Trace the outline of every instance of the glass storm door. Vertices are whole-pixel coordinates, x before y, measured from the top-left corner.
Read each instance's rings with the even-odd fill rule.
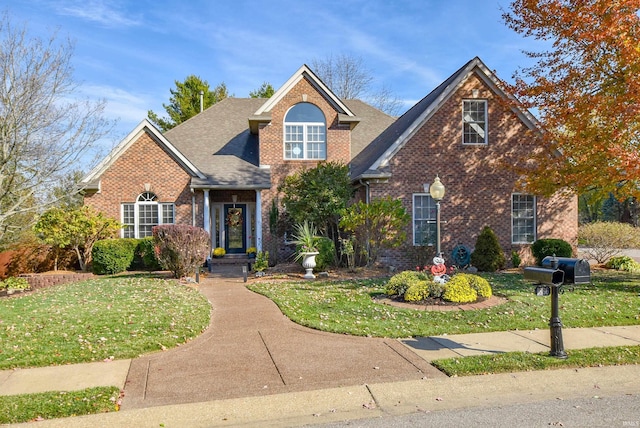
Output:
[[[246,253],[246,236],[245,232],[246,216],[246,204],[225,204],[224,207],[225,228],[224,226],[225,238],[225,249],[227,253],[232,254]]]

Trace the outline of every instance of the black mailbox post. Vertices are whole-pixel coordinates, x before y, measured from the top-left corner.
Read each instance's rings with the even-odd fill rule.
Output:
[[[560,258],[552,257],[545,257],[542,262],[543,267],[524,267],[524,278],[537,284],[543,284],[550,289],[550,293],[535,293],[541,295],[546,295],[551,294],[551,303],[552,309],[551,318],[549,322],[551,341],[551,348],[550,355],[558,358],[565,359],[567,355],[564,349],[562,334],[562,324],[559,315],[559,302],[558,304],[559,291],[563,284],[582,284],[590,282],[590,267],[587,260],[582,259]]]

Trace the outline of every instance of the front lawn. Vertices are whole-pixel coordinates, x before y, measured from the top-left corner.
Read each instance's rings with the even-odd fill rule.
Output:
[[[489,309],[468,311],[434,312],[398,308],[373,302],[373,297],[384,293],[385,279],[334,281],[270,281],[252,283],[249,288],[272,299],[288,317],[296,323],[320,330],[354,335],[399,338],[404,337],[514,330],[547,329],[550,316],[550,297],[535,296],[533,286],[523,280],[521,274],[510,273],[482,274],[491,284],[494,294],[508,298],[507,303]],[[560,295],[560,316],[565,327],[583,327],[629,325],[640,325],[640,275],[614,271],[597,271],[592,273],[592,284],[569,287],[565,286],[566,292]]]
[[[515,372],[520,371],[548,370],[552,369],[593,367],[640,364],[640,346],[620,346],[616,347],[602,347],[570,350],[570,358],[562,359],[551,357],[546,353],[511,352],[488,355],[479,355],[456,358],[443,359],[432,361],[434,366],[449,376],[465,376]]]
[[[120,394],[119,387],[97,387],[80,391],[60,392],[49,392],[8,396],[0,396],[0,424],[5,424],[41,421],[41,420],[117,411],[119,407],[118,401]]]
[[[53,287],[25,296],[0,299],[0,370],[6,369],[56,365],[137,357],[142,354],[174,347],[199,335],[209,324],[211,308],[207,300],[196,290],[173,281],[142,276],[118,276],[91,280]]]

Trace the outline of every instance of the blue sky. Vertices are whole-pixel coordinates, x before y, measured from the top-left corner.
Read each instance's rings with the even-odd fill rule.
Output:
[[[149,108],[164,117],[163,103],[167,103],[175,82],[193,73],[208,81],[212,88],[223,81],[235,97],[245,97],[267,80],[277,89],[303,64],[334,54],[348,54],[361,57],[378,86],[384,84],[409,107],[423,97],[467,61],[478,56],[503,79],[510,80],[517,67],[531,64],[521,50],[537,48],[536,42],[524,38],[507,28],[502,21],[500,8],[508,9],[509,0],[261,0],[79,0],[10,0],[5,4],[15,24],[26,23],[31,35],[45,36],[57,29],[59,35],[75,40],[74,68],[76,80],[80,82],[83,95],[107,100],[107,117],[119,120],[111,143],[116,143],[145,118]]]

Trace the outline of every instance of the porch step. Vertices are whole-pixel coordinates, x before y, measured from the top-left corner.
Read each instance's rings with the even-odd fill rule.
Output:
[[[238,265],[247,264],[249,261],[249,257],[245,254],[228,254],[220,258],[214,258],[210,259],[211,265],[223,265],[234,264]]]

